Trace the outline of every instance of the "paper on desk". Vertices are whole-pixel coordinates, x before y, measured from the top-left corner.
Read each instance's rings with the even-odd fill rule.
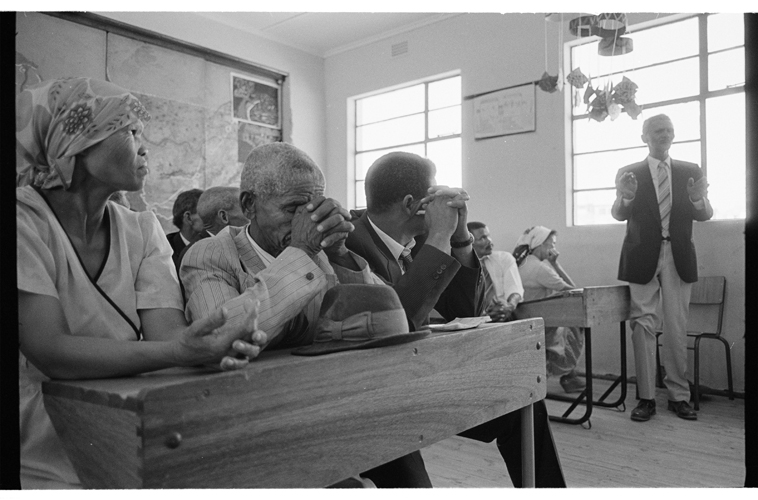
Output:
[[[478,327],[480,325],[491,321],[490,316],[482,316],[480,317],[475,317],[457,318],[445,324],[432,324],[428,326],[433,331],[453,331],[470,329]]]

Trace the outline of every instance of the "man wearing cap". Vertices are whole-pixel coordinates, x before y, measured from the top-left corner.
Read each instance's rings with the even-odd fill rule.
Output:
[[[518,239],[514,253],[524,290],[524,300],[538,300],[556,293],[576,288],[575,284],[558,261],[559,252],[556,247],[557,236],[555,231],[543,226],[535,226],[526,230]],[[578,327],[545,327],[545,341],[548,376],[560,376],[559,383],[566,393],[580,393],[585,390],[586,384],[577,373],[575,369],[584,349],[584,330]]]
[[[216,308],[227,304],[233,316],[238,297],[250,293],[260,301],[259,326],[269,334],[268,348],[307,345],[312,342],[322,300],[326,290],[338,283],[381,283],[370,271],[365,261],[345,249],[344,239],[352,228],[347,211],[336,201],[323,196],[324,178],[320,169],[304,152],[288,144],[274,143],[255,148],[247,158],[241,175],[240,206],[250,222],[242,227],[228,226],[213,237],[200,240],[191,246],[182,260],[180,275],[186,291],[186,316],[192,321],[207,316]]]
[[[661,114],[647,119],[643,124],[641,139],[648,145],[649,155],[645,160],[619,169],[616,178],[617,197],[612,207],[612,216],[618,220],[628,222],[621,253],[618,279],[629,282],[631,297],[631,324],[639,404],[630,414],[633,421],[647,421],[655,414],[656,328],[660,321],[657,310],[660,302],[663,314],[663,335],[662,362],[666,372],[665,382],[668,398],[668,408],[682,419],[697,420],[697,413],[689,406],[690,392],[687,376],[687,354],[686,331],[692,282],[698,281],[696,254],[692,234],[692,220],[705,221],[712,217],[713,211],[707,197],[707,180],[697,164],[669,158],[669,149],[675,137],[673,123],[669,117]]]
[[[493,250],[494,246],[488,227],[482,222],[473,221],[467,223],[467,228],[474,237],[473,248],[481,264],[485,279],[484,305],[485,311],[493,321],[505,322],[513,319],[513,313],[524,295],[524,291],[515,258],[509,252]]]
[[[348,248],[366,259],[374,272],[394,287],[406,312],[411,330],[417,330],[427,324],[430,312],[435,308],[446,320],[481,315],[483,308],[483,278],[478,260],[472,248],[473,239],[466,226],[468,194],[464,190],[435,185],[436,168],[432,162],[415,154],[396,152],[382,156],[368,169],[365,185],[368,207],[366,211],[352,212],[355,229],[348,237],[346,244]],[[462,436],[485,442],[497,441],[498,448],[506,463],[513,485],[521,486],[521,455],[520,412],[515,412],[490,421],[461,433]],[[534,403],[535,431],[536,483],[538,487],[566,487],[548,423],[548,417],[544,402]],[[400,461],[394,461],[363,474],[379,486],[431,487],[420,452],[414,452]]]

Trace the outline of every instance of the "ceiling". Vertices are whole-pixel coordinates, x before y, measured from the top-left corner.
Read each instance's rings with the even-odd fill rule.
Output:
[[[388,12],[367,13],[363,12],[340,13],[324,12],[195,12],[191,14],[209,19],[228,26],[260,36],[321,57],[326,57],[400,33],[459,14]]]

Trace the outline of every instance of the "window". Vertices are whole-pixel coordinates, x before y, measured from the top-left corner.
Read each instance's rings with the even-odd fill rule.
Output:
[[[573,89],[570,99],[571,143],[572,217],[574,225],[605,224],[615,222],[610,213],[615,196],[614,180],[618,168],[642,160],[649,152],[640,138],[643,120],[660,113],[668,114],[674,124],[676,137],[670,152],[672,158],[699,163],[708,179],[710,200],[714,210],[714,219],[736,219],[745,217],[746,209],[745,159],[744,27],[742,14],[701,14],[631,31],[624,35],[633,39],[633,52],[621,56],[605,57],[597,55],[598,39],[588,42],[569,42],[568,72],[578,67],[589,77],[594,88],[615,85],[625,76],[638,85],[636,101],[644,110],[635,121],[623,112],[614,122],[607,118],[602,122],[590,120],[583,99],[584,89]]]
[[[461,186],[461,76],[440,78],[355,99],[355,152],[354,163],[355,195],[354,204],[356,208],[366,208],[364,184],[366,172],[375,160],[388,152],[403,151],[417,154],[433,161],[437,169],[436,179],[438,184]]]

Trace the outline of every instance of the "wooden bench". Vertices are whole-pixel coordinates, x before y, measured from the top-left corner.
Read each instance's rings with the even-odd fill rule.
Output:
[[[272,488],[323,487],[449,437],[501,415],[518,410],[524,412],[524,445],[525,485],[534,485],[531,404],[546,397],[544,323],[540,318],[504,324],[490,324],[468,331],[436,333],[425,339],[401,345],[311,357],[294,356],[287,351],[267,351],[243,370],[223,373],[210,368],[169,369],[134,377],[79,381],[51,381],[42,384],[46,408],[81,480],[87,488]]]

